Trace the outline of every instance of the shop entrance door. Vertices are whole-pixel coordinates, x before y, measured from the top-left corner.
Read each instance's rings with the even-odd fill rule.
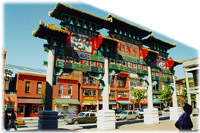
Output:
[[[23,116],[28,117],[30,117],[31,109],[31,105],[29,104],[25,104],[25,115]]]

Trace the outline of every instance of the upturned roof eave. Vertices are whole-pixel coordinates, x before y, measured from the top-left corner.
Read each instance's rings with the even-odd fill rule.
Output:
[[[111,22],[111,24],[115,24],[117,21],[117,23],[121,23],[121,27],[123,25],[127,27],[131,27],[128,29],[131,30],[134,32],[136,30],[142,32],[143,36],[144,37],[145,37],[152,33],[152,31],[150,30],[146,30],[140,27],[129,23],[118,18],[113,16],[114,15],[109,14],[108,15],[105,19]],[[132,30],[131,28],[132,26]]]

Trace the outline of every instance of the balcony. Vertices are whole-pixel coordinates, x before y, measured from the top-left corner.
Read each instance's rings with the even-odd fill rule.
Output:
[[[61,98],[64,98],[71,99],[71,95],[61,95]]]

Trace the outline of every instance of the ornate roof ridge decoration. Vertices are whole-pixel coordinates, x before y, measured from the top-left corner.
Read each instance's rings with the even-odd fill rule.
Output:
[[[44,21],[40,21],[40,23],[38,29],[34,31],[32,31],[32,35],[35,37],[38,37],[43,39],[47,39],[48,36],[52,36],[50,35],[53,34],[56,36],[65,35],[65,36],[69,34],[70,34],[70,32],[60,28],[55,27],[55,25],[53,24],[46,25],[42,22]]]
[[[146,30],[140,27],[127,22],[122,20],[118,18],[113,16],[113,15],[109,13],[107,17],[105,19],[111,22],[112,23],[116,22],[117,21],[123,25],[121,25],[120,26],[124,25],[125,26],[133,28],[135,28],[132,30],[135,31],[133,30],[135,29],[140,31],[143,32],[144,36],[146,36],[152,33],[152,31],[150,30]]]
[[[176,43],[170,43],[163,40],[155,37],[155,35],[154,37],[152,33],[147,39],[142,40],[143,43],[148,46],[152,44],[148,44],[152,42],[157,42],[157,43],[162,45],[162,44],[169,48],[171,48],[176,47]]]
[[[76,9],[69,5],[65,5],[60,2],[59,2],[53,10],[54,11],[50,11],[49,14],[49,16],[53,17],[60,20],[64,20],[64,17],[62,13],[69,14],[72,16],[82,19],[86,19],[85,20],[89,19],[89,20],[94,22],[100,25],[107,23],[109,23],[109,21],[103,18],[97,16],[92,13],[88,13],[81,10]]]

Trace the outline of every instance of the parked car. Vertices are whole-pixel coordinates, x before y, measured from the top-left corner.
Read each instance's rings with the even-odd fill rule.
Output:
[[[116,120],[127,120],[136,119],[137,117],[137,115],[135,111],[131,110],[125,110],[123,111],[119,114],[116,115]]]
[[[136,113],[138,118],[143,118],[144,117],[143,113],[144,115],[144,108],[139,108],[141,109],[137,109]]]
[[[22,119],[18,117],[17,117],[15,121],[15,125],[18,126],[20,125],[21,126],[26,124],[24,119]],[[12,116],[10,115],[12,114],[8,113],[9,118]],[[10,119],[9,122],[10,124]]]
[[[162,115],[162,109],[159,107],[154,107],[158,109],[158,115]]]
[[[65,121],[66,124],[72,124],[87,123],[95,123],[97,121],[97,117],[95,112],[82,112],[77,115],[79,116],[66,117],[64,121]]]
[[[25,125],[26,123],[24,122],[26,121],[20,118],[16,118],[15,125],[17,126],[21,125]]]
[[[167,107],[162,109],[164,110],[162,111],[169,112],[169,107]]]
[[[75,113],[71,113],[67,111],[62,111],[58,113],[58,118],[61,119],[65,118],[67,116],[76,116],[76,114]]]
[[[196,108],[194,108],[192,112],[193,117],[194,116],[198,116],[199,114],[199,110]]]
[[[119,108],[115,110],[115,114],[120,114],[123,110],[120,108]]]

